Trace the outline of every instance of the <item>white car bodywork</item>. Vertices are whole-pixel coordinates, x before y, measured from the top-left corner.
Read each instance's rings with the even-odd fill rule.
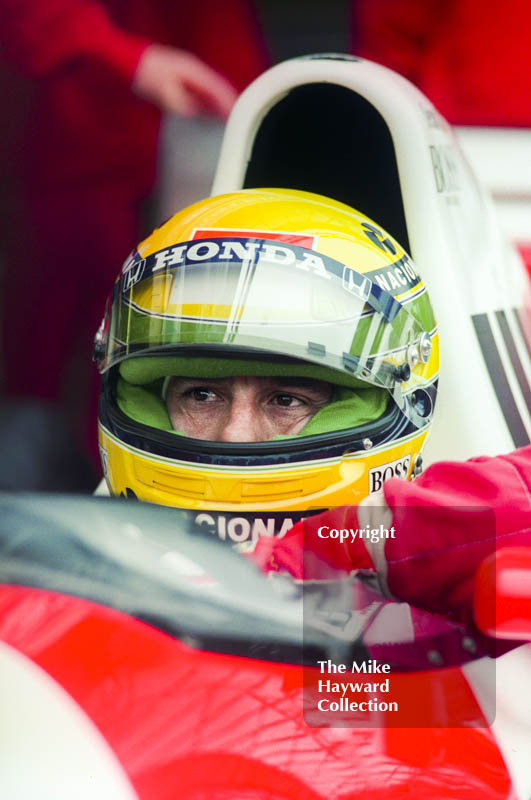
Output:
[[[15,649],[0,641],[0,703],[2,724],[0,730],[0,796],[10,800],[73,800],[94,800],[138,800],[137,795],[115,754],[89,717],[63,688],[31,660]]]
[[[515,313],[529,293],[529,284],[522,259],[503,235],[489,194],[479,185],[461,151],[453,130],[422,93],[404,78],[382,66],[362,60],[327,55],[294,59],[273,67],[249,86],[237,101],[227,125],[211,194],[220,194],[253,185],[247,178],[253,147],[270,112],[299,86],[328,84],[345,87],[368,102],[384,119],[393,143],[411,254],[428,288],[438,322],[441,342],[440,387],[434,425],[425,452],[425,463],[443,459],[462,459],[480,454],[494,455],[528,443],[531,435],[531,414],[529,403],[531,364],[529,350]],[[305,175],[305,184],[290,187],[312,189]],[[307,174],[311,175],[313,163],[307,163]],[[267,167],[261,174],[267,186]],[[374,220],[386,228],[385,220]]]

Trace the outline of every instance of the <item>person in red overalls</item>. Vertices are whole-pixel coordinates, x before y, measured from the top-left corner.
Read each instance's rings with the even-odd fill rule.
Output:
[[[368,0],[353,0],[351,7],[352,36],[351,47],[355,54],[382,64],[398,72],[416,84],[448,121],[455,125],[467,125],[531,127],[531,102],[529,96],[529,43],[531,36],[531,7],[527,0],[508,0],[502,7],[492,0]]]
[[[89,354],[110,279],[142,234],[141,209],[154,184],[161,109],[188,117],[203,112],[226,116],[237,94],[266,67],[268,61],[250,0],[199,0],[195,4],[163,0],[0,0],[2,18],[1,57],[12,73],[9,83],[4,78],[8,106],[24,105],[6,162],[14,188],[5,201],[5,272],[2,302],[4,394],[9,398],[31,398],[69,408],[78,428],[85,425],[89,408],[90,431],[84,436],[96,459],[96,385],[89,387]],[[23,93],[19,91],[21,77],[27,79]]]

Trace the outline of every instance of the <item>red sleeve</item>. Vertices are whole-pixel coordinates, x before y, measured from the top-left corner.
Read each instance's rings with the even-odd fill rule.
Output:
[[[87,0],[0,0],[0,9],[2,16],[2,32],[0,39],[2,58],[33,78],[45,76],[66,63],[83,57],[96,58],[107,65],[128,82],[131,80],[143,50],[150,44],[149,40],[128,33],[115,25],[100,3]]]
[[[426,609],[452,613],[465,619],[471,613],[474,573],[481,560],[501,546],[531,546],[531,445],[504,456],[472,459],[466,462],[440,462],[427,469],[425,473],[412,483],[391,479],[384,486],[385,498],[393,513],[393,521],[397,529],[396,539],[386,541],[387,583],[391,592],[398,597]]]
[[[227,77],[240,92],[270,65],[270,61],[257,16],[255,4],[249,0],[203,0],[186,9],[187,26],[187,43],[180,46],[189,49],[212,67]]]

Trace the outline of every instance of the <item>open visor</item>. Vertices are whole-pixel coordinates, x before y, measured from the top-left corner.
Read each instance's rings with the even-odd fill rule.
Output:
[[[265,358],[279,356],[314,363],[389,390],[410,419],[420,426],[428,423],[432,408],[419,414],[418,405],[405,402],[404,396],[424,384],[431,346],[429,336],[415,318],[391,295],[358,271],[322,254],[295,245],[251,238],[215,238],[181,243],[143,258],[136,252],[126,264],[114,288],[109,312],[97,336],[98,365],[102,373],[130,355],[183,353],[201,348],[214,356],[228,353]]]

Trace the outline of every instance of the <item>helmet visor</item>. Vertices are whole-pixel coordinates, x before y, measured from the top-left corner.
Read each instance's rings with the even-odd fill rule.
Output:
[[[200,348],[209,350],[214,357],[218,351],[289,357],[325,366],[399,394],[412,390],[426,368],[426,333],[420,324],[394,297],[356,270],[322,254],[295,245],[251,238],[213,239],[183,242],[142,259],[138,253],[126,264],[114,288],[109,316],[104,331],[105,353],[99,365],[102,372],[129,356]]]

